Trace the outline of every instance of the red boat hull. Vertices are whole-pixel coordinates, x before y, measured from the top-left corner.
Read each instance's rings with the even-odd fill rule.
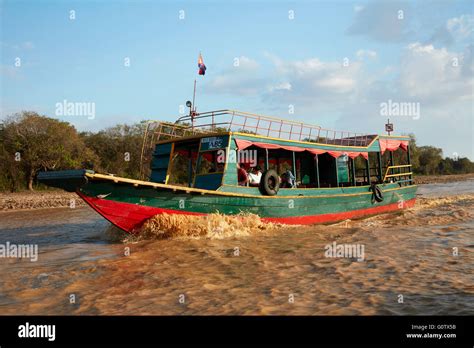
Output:
[[[80,192],[76,193],[97,212],[106,219],[119,228],[129,233],[137,233],[139,229],[145,221],[155,215],[164,213],[171,214],[198,215],[205,215],[207,214],[201,213],[153,207],[121,202],[86,196]],[[344,212],[306,216],[286,217],[262,218],[263,221],[287,224],[308,224],[334,222],[348,219],[352,219],[387,212],[400,210],[402,208],[408,208],[414,206],[415,200],[414,198],[403,203],[403,207],[399,207],[399,203],[378,206],[365,209],[355,210]]]

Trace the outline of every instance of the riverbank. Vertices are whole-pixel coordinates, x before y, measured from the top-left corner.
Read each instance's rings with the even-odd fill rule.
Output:
[[[84,206],[87,204],[74,193],[57,190],[53,190],[49,191],[37,191],[31,192],[27,191],[14,193],[0,193],[0,211],[22,210],[29,209],[54,208],[63,207],[75,207]]]
[[[87,205],[74,193],[57,190],[47,190],[45,191],[26,191],[14,193],[0,193],[0,211],[5,211],[29,209],[51,208],[62,207],[70,207],[72,203],[77,207]],[[417,185],[423,184],[446,183],[471,180],[474,180],[474,173],[469,174],[442,175],[422,176],[415,176],[414,178]]]
[[[461,181],[474,180],[474,173],[470,173],[468,174],[463,174],[441,175],[422,175],[414,176],[414,180],[417,185],[423,184],[446,183],[456,182]]]

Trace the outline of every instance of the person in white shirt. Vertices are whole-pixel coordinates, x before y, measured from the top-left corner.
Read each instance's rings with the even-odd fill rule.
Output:
[[[261,180],[262,174],[261,170],[259,166],[255,166],[249,174],[248,172],[249,184],[252,185],[259,185]]]

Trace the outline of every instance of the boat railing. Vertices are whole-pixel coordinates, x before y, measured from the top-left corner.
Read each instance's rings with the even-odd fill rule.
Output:
[[[413,181],[412,176],[413,174],[412,169],[412,165],[410,164],[406,164],[404,165],[400,165],[388,166],[386,170],[385,174],[383,178],[383,182],[386,182],[390,180],[395,180],[400,183],[405,182],[409,182]]]
[[[334,144],[348,146],[367,146],[373,138],[370,135],[346,131],[326,129],[316,125],[312,125],[297,121],[281,119],[277,118],[234,110],[219,110],[210,112],[194,113],[177,118],[176,124],[181,124],[186,126],[192,133],[196,133],[221,131],[229,131],[247,133],[288,140],[313,142],[327,144]]]
[[[232,110],[219,110],[199,113],[195,112],[179,117],[175,123],[166,122],[150,121],[146,128],[143,142],[141,164],[145,162],[151,158],[151,153],[156,142],[161,140],[228,131],[246,133],[287,140],[301,141],[344,146],[368,146],[375,136],[347,131],[326,129],[319,126],[293,120],[286,120],[273,117]],[[145,170],[142,169],[142,178],[146,175]]]

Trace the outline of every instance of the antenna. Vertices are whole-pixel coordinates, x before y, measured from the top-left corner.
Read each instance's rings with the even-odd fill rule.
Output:
[[[388,119],[386,124],[385,125],[385,129],[389,136],[390,136],[390,133],[393,132],[394,128],[393,123],[390,123],[390,120]]]

